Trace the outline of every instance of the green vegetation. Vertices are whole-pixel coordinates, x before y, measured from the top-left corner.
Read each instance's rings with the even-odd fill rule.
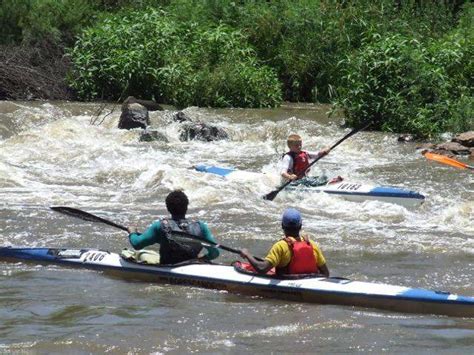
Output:
[[[192,105],[223,107],[233,106],[248,107],[276,106],[281,100],[280,84],[272,69],[259,63],[252,49],[247,43],[245,38],[240,32],[225,25],[211,26],[198,25],[192,22],[180,22],[166,11],[149,8],[144,10],[135,11],[108,16],[104,21],[83,33],[70,54],[75,67],[73,85],[81,97],[88,98],[104,97],[113,98],[125,91],[129,94],[140,96],[152,96],[156,99],[182,107]]]
[[[420,137],[434,136],[444,131],[459,131],[473,128],[473,31],[474,5],[462,0],[438,0],[426,2],[411,0],[277,0],[273,1],[231,0],[4,0],[0,5],[0,23],[3,43],[34,42],[46,37],[66,45],[73,66],[68,78],[78,97],[84,99],[106,98],[111,100],[130,94],[180,106],[195,105],[221,107],[265,107],[278,105],[281,100],[315,102],[331,102],[344,111],[348,124],[355,125],[368,119],[376,119],[378,128],[387,131],[412,133]]]
[[[58,42],[73,43],[75,35],[79,33],[82,27],[91,24],[98,13],[100,0],[3,0],[0,4],[0,27],[1,29],[0,44],[5,44],[19,42],[38,42],[46,39]]]
[[[348,124],[356,125],[368,119],[375,119],[376,123],[374,127],[387,131],[412,133],[420,137],[430,137],[446,131],[457,132],[474,129],[473,108],[473,82],[474,44],[469,20],[461,19],[461,25],[441,38],[421,41],[405,35],[395,34],[388,37],[375,36],[358,51],[342,61],[340,65],[344,70],[343,81],[339,87],[338,107],[343,107]],[[471,19],[473,15],[471,6]]]

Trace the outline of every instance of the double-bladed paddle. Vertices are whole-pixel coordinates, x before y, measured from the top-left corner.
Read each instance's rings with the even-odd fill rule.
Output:
[[[92,214],[82,210],[70,207],[60,206],[53,206],[49,209],[71,216],[87,221],[96,222],[100,222],[114,227],[128,232],[127,227],[120,225],[116,223],[103,218]],[[196,236],[185,232],[175,232],[185,238],[192,239],[200,243],[203,247],[207,247],[211,246],[225,250],[240,255],[240,250],[229,247],[221,244],[208,241],[203,241],[196,239]]]
[[[426,158],[444,164],[452,166],[457,168],[474,170],[474,166],[472,166],[454,159],[442,155],[429,152],[427,152],[423,154]]]
[[[50,209],[60,213],[79,218],[86,221],[96,222],[100,222],[123,230],[128,231],[127,227],[118,224],[108,220],[100,217],[79,209],[69,207],[61,206],[51,206]]]
[[[364,124],[359,127],[354,129],[347,134],[336,142],[335,144],[330,147],[330,151],[336,147],[344,141],[353,135],[364,129],[368,127],[372,122],[369,122]],[[275,190],[263,196],[264,199],[272,201],[277,195],[277,194],[292,182],[292,180],[289,180]],[[324,156],[319,156],[313,161],[309,164],[308,169],[313,165],[320,159]]]

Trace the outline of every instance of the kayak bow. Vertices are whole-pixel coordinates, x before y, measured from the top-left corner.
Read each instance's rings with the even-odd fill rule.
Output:
[[[305,302],[374,308],[399,312],[436,314],[463,317],[474,317],[474,297],[461,296],[445,292],[375,283],[354,281],[342,278],[313,277],[297,279],[281,279],[245,273],[232,266],[189,262],[176,265],[146,265],[127,261],[118,254],[96,249],[25,248],[13,247],[0,247],[0,260],[30,262],[100,270],[126,279],[189,285],[223,290],[245,294]]]

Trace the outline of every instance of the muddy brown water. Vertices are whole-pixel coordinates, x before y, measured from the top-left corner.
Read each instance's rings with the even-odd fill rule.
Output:
[[[242,182],[231,181],[197,172],[189,168],[198,163],[225,166],[271,175],[275,173],[289,133],[301,133],[306,150],[314,150],[331,145],[349,131],[340,127],[341,117],[327,118],[328,106],[288,104],[273,110],[216,110],[191,107],[184,111],[192,118],[223,127],[229,134],[230,140],[214,142],[179,142],[180,124],[172,121],[173,108],[151,113],[152,125],[167,136],[169,143],[138,143],[139,131],[118,131],[119,106],[97,127],[89,123],[101,105],[70,102],[0,102],[0,214],[1,246],[95,247],[117,252],[129,245],[125,233],[104,225],[82,221],[52,212],[48,207],[55,204],[77,207],[125,225],[132,224],[144,228],[153,220],[165,214],[164,196],[173,188],[184,188],[191,201],[189,216],[206,220],[218,241],[237,248],[245,247],[261,256],[281,234],[279,219],[284,208],[290,206],[302,210],[304,227],[320,243],[332,274],[359,280],[428,288],[474,296],[474,174],[425,160],[412,144],[396,144],[397,135],[362,131],[342,144],[315,165],[314,174],[341,175],[348,181],[403,187],[426,194],[426,202],[416,209],[375,201],[356,203],[325,195],[281,193],[272,203],[260,197],[274,189],[275,179],[265,178]],[[348,353],[352,352],[437,353],[471,353],[474,346],[474,320],[440,316],[404,314],[359,308],[309,304],[245,296],[220,291],[175,285],[132,282],[97,272],[21,263],[0,263],[0,353],[214,353]],[[237,259],[236,255],[222,252],[219,262],[228,263]]]

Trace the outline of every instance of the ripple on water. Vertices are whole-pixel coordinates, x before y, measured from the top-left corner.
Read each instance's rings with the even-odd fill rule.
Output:
[[[180,142],[181,123],[172,122],[172,109],[151,113],[152,124],[168,137],[169,143],[138,142],[139,130],[126,131],[116,129],[121,110],[116,110],[99,126],[90,125],[91,115],[101,106],[81,103],[7,103],[0,103],[0,114],[7,115],[0,128],[1,245],[93,247],[116,251],[128,246],[126,234],[105,225],[83,221],[49,211],[49,205],[64,205],[83,209],[125,225],[136,224],[142,229],[166,212],[164,198],[171,189],[183,188],[190,198],[189,217],[206,220],[219,242],[238,248],[247,247],[256,255],[264,255],[273,242],[281,238],[280,216],[286,207],[293,206],[302,210],[304,227],[321,245],[333,275],[349,276],[357,279],[447,290],[473,295],[474,215],[472,174],[429,163],[411,145],[396,145],[396,135],[374,132],[361,132],[347,140],[314,166],[313,174],[341,175],[348,181],[403,187],[421,192],[428,197],[422,207],[410,209],[381,202],[350,202],[324,194],[297,194],[283,190],[272,203],[261,198],[279,185],[278,166],[288,133],[301,133],[307,150],[316,150],[334,143],[349,130],[340,128],[338,119],[324,117],[320,107],[287,105],[277,110],[220,110],[189,108],[185,112],[195,119],[224,127],[229,133],[230,139],[216,142]],[[174,285],[128,282],[99,272],[30,265],[1,263],[0,317],[0,352],[67,353],[177,353],[200,352],[269,353],[276,350],[283,353],[343,353],[348,351],[413,353],[441,349],[465,354],[472,346],[472,321],[429,316],[404,315],[347,307],[308,305]],[[240,176],[228,180],[189,169],[198,163],[233,167],[256,173],[247,179]],[[239,257],[222,251],[221,262],[229,262]],[[25,343],[24,339],[42,339]]]

